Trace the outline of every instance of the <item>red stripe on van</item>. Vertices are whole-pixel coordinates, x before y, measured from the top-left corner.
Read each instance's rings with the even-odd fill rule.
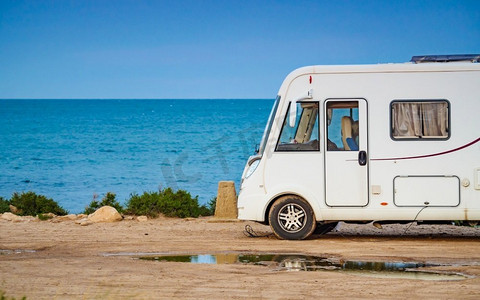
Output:
[[[425,158],[443,155],[461,150],[475,144],[476,143],[480,141],[480,138],[477,138],[477,139],[469,143],[457,148],[438,153],[416,156],[407,157],[387,158],[369,159],[372,161],[377,161],[396,160],[401,160],[412,159]]]

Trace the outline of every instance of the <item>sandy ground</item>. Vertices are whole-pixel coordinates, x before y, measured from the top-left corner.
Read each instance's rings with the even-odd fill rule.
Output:
[[[113,223],[99,223],[81,227],[73,221],[54,223],[47,221],[15,222],[0,220],[0,289],[8,297],[35,299],[228,299],[296,299],[320,297],[337,298],[377,298],[480,299],[480,229],[446,225],[426,226],[413,226],[404,234],[407,225],[387,225],[381,230],[369,225],[357,225],[343,224],[339,231],[301,241],[288,241],[278,240],[272,236],[253,238],[243,235],[244,227],[249,223],[257,233],[266,234],[271,232],[268,227],[248,222],[213,222],[212,218],[182,219],[159,218],[142,222],[129,220]],[[230,251],[285,253],[300,253],[326,257],[337,260],[428,262],[443,265],[431,269],[450,272],[459,272],[469,275],[467,279],[459,281],[433,281],[391,278],[369,278],[350,273],[334,271],[302,272],[280,271],[270,267],[247,264],[197,264],[138,260],[129,255],[108,255],[146,252],[185,253],[223,253]]]

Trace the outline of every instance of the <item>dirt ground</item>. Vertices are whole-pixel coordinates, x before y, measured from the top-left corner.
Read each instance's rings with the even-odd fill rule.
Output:
[[[408,225],[387,225],[381,230],[370,225],[358,225],[342,224],[339,231],[301,241],[290,241],[278,240],[272,236],[254,238],[244,235],[244,227],[248,224],[259,234],[271,233],[269,227],[249,222],[213,222],[212,218],[188,219],[157,218],[142,222],[135,220],[125,220],[114,223],[99,223],[81,227],[73,221],[54,222],[45,221],[16,222],[0,220],[0,290],[8,297],[35,299],[217,299],[298,299],[319,297],[338,298],[373,298],[480,299],[480,228],[459,227],[448,225],[422,226],[412,225],[405,234]],[[250,264],[195,264],[176,262],[145,261],[133,258],[135,253],[190,253],[204,254],[225,253],[231,251],[266,253],[298,253],[326,257],[339,261],[353,260],[368,261],[421,262],[440,264],[432,269],[469,275],[464,281],[429,281],[425,280],[363,277],[352,273],[333,271],[301,272],[280,271],[274,268]]]

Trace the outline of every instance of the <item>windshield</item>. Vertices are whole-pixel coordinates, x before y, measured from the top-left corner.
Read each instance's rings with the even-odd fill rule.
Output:
[[[262,139],[258,153],[258,154],[263,155],[263,153],[265,149],[268,138],[276,113],[280,100],[280,96],[277,96],[268,120]]]

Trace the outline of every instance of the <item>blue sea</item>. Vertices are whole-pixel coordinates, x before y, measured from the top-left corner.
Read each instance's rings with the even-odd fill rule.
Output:
[[[13,192],[33,191],[53,199],[71,213],[79,213],[90,203],[95,195],[100,199],[108,192],[116,193],[118,202],[124,203],[132,193],[140,194],[146,191],[155,191],[167,187],[186,190],[199,198],[199,203],[204,204],[216,196],[218,182],[224,180],[235,180],[237,191],[246,159],[254,153],[255,145],[259,143],[274,100],[229,99],[207,100],[166,100],[0,100],[0,196],[10,198]]]

